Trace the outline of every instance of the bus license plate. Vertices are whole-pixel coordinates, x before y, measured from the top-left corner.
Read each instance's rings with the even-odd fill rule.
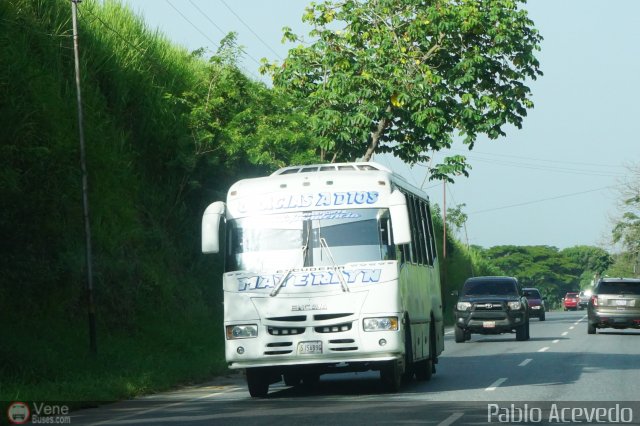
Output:
[[[495,328],[495,321],[484,321],[483,324],[483,328]]]
[[[322,354],[322,341],[308,341],[306,342],[298,342],[298,354]]]

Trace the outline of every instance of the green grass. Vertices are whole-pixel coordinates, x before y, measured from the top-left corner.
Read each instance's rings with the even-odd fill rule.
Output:
[[[183,384],[203,381],[226,371],[223,348],[223,340],[218,313],[204,313],[187,319],[182,314],[166,312],[145,314],[139,321],[136,330],[111,332],[101,326],[97,332],[98,354],[90,354],[87,323],[80,318],[73,322],[61,321],[55,322],[24,318],[11,332],[3,333],[3,345],[0,351],[0,401],[23,400],[65,401],[78,403],[94,401],[113,401],[164,390]]]

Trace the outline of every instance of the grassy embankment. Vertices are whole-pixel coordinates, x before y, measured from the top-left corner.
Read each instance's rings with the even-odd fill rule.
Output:
[[[0,400],[114,400],[163,389],[182,383],[201,380],[223,371],[219,277],[216,260],[199,255],[199,218],[205,203],[223,193],[227,180],[223,164],[205,177],[197,175],[189,129],[180,105],[166,101],[167,94],[177,95],[203,84],[204,64],[150,31],[128,11],[113,3],[82,2],[79,14],[81,66],[89,179],[98,355],[90,354],[85,293],[85,253],[79,158],[76,98],[69,2],[64,0],[11,0],[0,3],[0,103],[0,196],[4,202],[0,214],[0,234],[4,236],[0,256]],[[201,186],[187,187],[196,179]]]

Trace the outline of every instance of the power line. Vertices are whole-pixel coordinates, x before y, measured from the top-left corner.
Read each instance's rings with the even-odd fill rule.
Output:
[[[243,25],[268,49],[280,60],[282,59],[278,53],[268,44],[240,17],[224,0],[219,0]]]
[[[194,28],[204,37],[212,43],[213,43],[216,48],[216,49],[220,46],[214,41],[204,32],[198,27],[189,19],[177,8],[172,4],[170,0],[166,0],[166,3],[170,5],[178,14]]]
[[[594,169],[589,170],[565,168],[550,166],[532,164],[512,162],[500,160],[493,160],[475,157],[467,157],[475,161],[498,165],[533,170],[537,170],[560,173],[581,175],[605,177],[624,177],[626,173],[611,172],[604,169],[592,170]]]
[[[532,204],[553,200],[571,197],[588,193],[596,192],[617,187],[617,185],[611,185],[595,189],[578,192],[567,194],[541,199],[509,205],[482,210],[476,211],[468,214],[478,214],[493,211],[506,209],[515,207],[519,207]]]
[[[193,8],[194,7],[211,23],[214,27],[218,29],[223,36],[226,36],[227,33],[220,27],[211,19],[210,19],[208,15],[203,11],[191,0],[188,1],[192,4]]]
[[[197,26],[188,18],[177,8],[172,4],[170,0],[165,0],[174,10],[180,14],[185,21],[186,21],[193,27],[204,37],[212,43],[213,43],[216,49],[220,46],[215,42],[204,32]],[[243,67],[239,64],[236,65],[244,71],[249,74],[259,81],[260,78],[259,76]],[[250,55],[243,51],[243,53],[251,59],[258,65],[260,65],[259,61],[258,61]],[[200,9],[196,7],[209,21],[213,23],[213,21],[205,14]],[[214,23],[214,26],[225,34],[223,30]]]
[[[616,169],[617,166],[605,167],[607,166],[599,165],[597,169],[592,168],[587,170],[583,169],[557,167],[555,166],[535,164],[510,161],[491,158],[489,159],[466,154],[465,157],[471,160],[502,166],[522,168],[521,169],[537,170],[560,173],[603,177],[625,177],[627,173],[611,171]],[[416,165],[427,168],[428,166],[421,164]],[[550,162],[563,163],[557,161],[549,160]],[[538,161],[546,161],[544,160],[535,160]],[[574,163],[566,163],[570,165]]]
[[[609,177],[624,177],[627,173],[620,172],[616,172],[616,167],[612,167],[599,165],[597,169],[592,168],[588,169],[580,169],[564,167],[560,167],[549,165],[513,162],[513,161],[490,159],[473,156],[468,156],[468,158],[473,160],[487,163],[533,170],[544,170],[553,172],[583,175]]]
[[[124,36],[118,31],[112,27],[99,16],[95,14],[88,8],[83,8],[82,11],[85,12],[85,11],[90,15],[96,20],[100,22],[103,26],[116,35],[119,39],[123,41],[127,44],[133,49],[148,59],[152,59],[147,55],[146,51],[141,49],[141,48],[145,43],[144,39],[137,45],[134,44],[128,39]],[[84,12],[80,16],[84,21]]]
[[[497,156],[503,157],[520,159],[533,161],[537,161],[547,163],[554,163],[569,164],[586,166],[603,167],[612,168],[619,167],[616,165],[608,165],[600,163],[576,162],[569,161],[563,160],[558,160],[537,158],[504,154],[491,153],[473,150],[474,151],[454,148],[451,148],[451,151],[461,152],[464,153],[471,152],[484,155]]]

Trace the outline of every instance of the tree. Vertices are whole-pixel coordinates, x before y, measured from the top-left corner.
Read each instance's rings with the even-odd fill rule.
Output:
[[[556,304],[567,291],[575,291],[579,286],[581,270],[579,265],[570,258],[562,254],[556,247],[544,246],[517,246],[508,245],[491,247],[484,252],[485,256],[508,275],[517,277],[524,287],[538,287],[544,296],[548,297],[551,304]]]
[[[631,166],[629,169],[633,176],[630,182],[621,192],[622,199],[621,206],[622,213],[620,218],[616,222],[612,231],[612,236],[613,242],[621,245],[623,252],[616,259],[616,270],[623,272],[624,275],[634,275],[638,273],[638,263],[640,263],[640,166]]]
[[[207,73],[201,84],[178,96],[166,95],[171,101],[186,107],[191,134],[194,156],[186,158],[186,169],[190,171],[198,164],[202,165],[204,174],[210,173],[209,167],[219,168],[221,163],[226,167],[243,167],[248,163],[266,170],[272,170],[289,164],[316,161],[316,155],[312,144],[313,138],[306,123],[308,119],[300,112],[294,111],[292,99],[276,89],[272,89],[261,83],[250,80],[241,71],[237,65],[243,53],[243,47],[237,44],[237,33],[231,32],[221,40],[217,53],[210,57],[206,69]],[[199,49],[192,54],[201,57],[205,49]]]
[[[468,219],[468,215],[462,209],[467,205],[464,203],[451,207],[447,208],[447,223],[454,228],[457,232],[465,226]]]
[[[462,141],[472,149],[478,135],[484,134],[493,139],[506,135],[502,127],[509,124],[520,128],[528,108],[532,108],[531,93],[523,81],[542,75],[535,54],[542,39],[523,7],[524,0],[326,0],[319,4],[311,3],[302,19],[312,26],[312,43],[292,48],[282,65],[265,62],[262,71],[271,74],[275,86],[283,88],[296,96],[300,104],[308,113],[314,130],[321,138],[318,148],[321,158],[331,160],[371,159],[373,153],[390,153],[410,164],[429,160],[432,153],[450,147],[456,134],[464,137]],[[468,174],[465,156],[454,155],[431,167],[431,178],[452,181],[451,175]],[[283,39],[295,43],[303,40],[285,27]]]
[[[607,251],[601,248],[590,246],[574,246],[561,251],[560,254],[568,258],[577,265],[578,273],[580,270],[580,289],[586,289],[591,285],[594,278],[601,276],[613,263],[613,259]]]

